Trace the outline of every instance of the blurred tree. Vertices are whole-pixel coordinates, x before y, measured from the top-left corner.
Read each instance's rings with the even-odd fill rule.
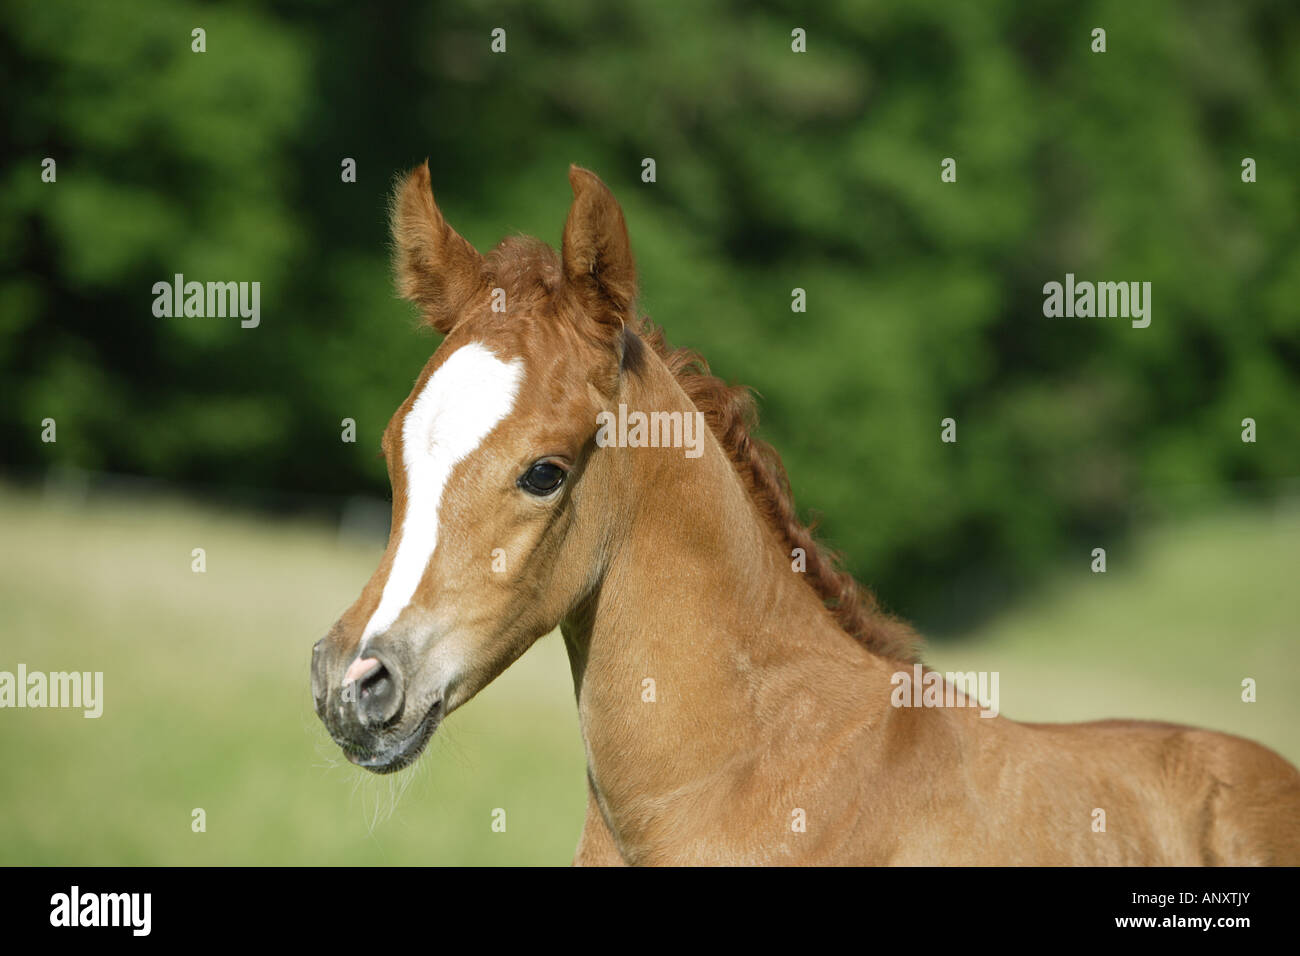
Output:
[[[0,419],[6,462],[23,469],[59,462],[194,481],[330,492],[387,487],[376,451],[380,431],[436,343],[390,293],[384,215],[392,175],[429,156],[439,201],[452,223],[482,248],[514,229],[557,241],[569,197],[564,171],[572,160],[598,170],[626,206],[647,307],[675,343],[700,349],[719,373],[761,392],[766,435],[784,455],[800,503],[824,514],[824,532],[893,607],[915,616],[944,603],[932,584],[973,567],[1004,584],[1023,579],[1072,537],[1119,524],[1134,501],[1163,499],[1182,486],[1277,489],[1296,476],[1300,435],[1300,236],[1294,155],[1300,74],[1300,17],[1290,2],[1043,5],[887,2],[741,10],[723,2],[646,2],[619,9],[593,0],[328,6],[303,0],[228,5],[140,0],[115,5],[59,0],[0,13],[8,107],[0,200],[0,363],[7,393]],[[1123,319],[1044,319],[1042,286],[1071,272],[1081,279],[1152,282],[1152,326],[1135,330]],[[262,323],[153,317],[151,285],[178,273],[200,280],[261,281]],[[57,450],[38,441],[43,417],[60,421]],[[958,443],[939,442],[941,418],[958,421]],[[357,444],[339,442],[342,418],[358,421]],[[1106,27],[1108,52],[1091,53],[1091,29]],[[1241,443],[1240,420],[1256,419],[1259,442]],[[40,181],[45,156],[58,160],[57,184]],[[1256,160],[1258,182],[1242,183],[1242,158]],[[807,312],[790,311],[793,288],[807,290]],[[206,29],[206,53],[190,51],[193,28]],[[807,53],[791,52],[793,28],[806,30]],[[341,180],[343,158],[357,161],[357,183]],[[657,182],[640,181],[644,158],[656,160]],[[506,53],[490,51],[494,28],[506,30]],[[941,182],[941,161],[951,157],[957,181]]]

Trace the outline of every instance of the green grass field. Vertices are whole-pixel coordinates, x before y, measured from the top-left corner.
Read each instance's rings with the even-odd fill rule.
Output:
[[[550,635],[441,729],[416,768],[393,777],[377,778],[346,765],[312,712],[308,668],[311,645],[355,597],[378,561],[380,545],[343,539],[323,524],[273,522],[177,502],[149,503],[97,498],[80,505],[0,488],[5,547],[0,552],[0,669],[104,671],[104,715],[96,721],[75,710],[0,710],[0,864],[565,864],[572,858],[585,807],[584,767],[568,668],[559,635]],[[1019,719],[1068,720],[1114,716],[1157,717],[1239,732],[1300,760],[1296,570],[1300,563],[1300,514],[1293,512],[1227,514],[1154,533],[1111,555],[1108,574],[1091,575],[1085,558],[1034,599],[961,642],[932,648],[926,660],[942,670],[999,670],[1002,713]],[[1242,678],[1258,680],[1258,702],[1240,702]],[[191,550],[206,549],[207,573],[191,572]],[[190,828],[195,807],[206,812],[206,833]],[[492,832],[495,808],[506,810],[506,832]]]

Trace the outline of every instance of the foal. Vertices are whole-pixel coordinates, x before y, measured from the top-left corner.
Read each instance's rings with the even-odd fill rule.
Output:
[[[398,187],[392,214],[398,288],[445,337],[382,437],[393,491],[393,532],[377,572],[313,653],[312,682],[317,711],[351,761],[378,773],[395,771],[415,760],[440,721],[494,679],[538,638],[560,625],[570,658],[588,767],[588,814],[574,862],[585,864],[1300,864],[1300,774],[1278,754],[1238,737],[1168,724],[1116,721],[1074,725],[1033,725],[980,716],[976,708],[891,707],[896,674],[910,674],[917,659],[913,635],[835,565],[797,520],[783,469],[771,450],[751,437],[752,410],[747,393],[724,385],[691,353],[671,350],[637,313],[635,272],[622,210],[598,177],[575,166],[569,172],[574,195],[559,256],[537,241],[511,237],[484,257],[446,224],[432,197],[426,164]],[[699,414],[707,424],[690,455],[685,432]]]

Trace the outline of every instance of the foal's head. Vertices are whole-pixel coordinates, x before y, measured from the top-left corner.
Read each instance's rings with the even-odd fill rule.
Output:
[[[594,174],[574,166],[569,172],[574,198],[564,229],[561,257],[534,240],[511,238],[483,257],[446,223],[433,200],[427,163],[410,174],[395,193],[392,221],[398,291],[419,306],[427,322],[446,336],[384,431],[382,444],[393,492],[392,531],[382,562],[361,594],[313,651],[312,682],[317,711],[351,761],[380,773],[400,769],[416,758],[442,718],[489,683],[539,637],[553,629],[590,588],[601,564],[607,475],[593,450],[598,418],[617,388],[625,349],[642,345],[625,326],[634,324],[635,273],[623,215],[611,193]]]

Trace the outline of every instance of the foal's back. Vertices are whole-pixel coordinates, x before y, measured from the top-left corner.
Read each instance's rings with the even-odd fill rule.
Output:
[[[1269,748],[1237,736],[1168,723],[1116,720],[1074,724],[1026,724],[1002,718],[981,718],[973,710],[929,710],[945,727],[936,731],[940,739],[952,735],[961,752],[958,771],[943,777],[971,795],[954,815],[958,823],[930,863],[1158,865],[1300,865],[1300,771]],[[919,862],[903,845],[894,862]]]

